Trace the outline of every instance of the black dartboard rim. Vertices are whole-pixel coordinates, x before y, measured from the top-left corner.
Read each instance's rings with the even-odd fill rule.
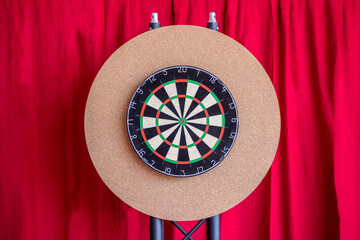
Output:
[[[176,65],[159,70],[145,79],[135,91],[129,103],[126,119],[128,135],[133,148],[142,161],[153,169],[165,175],[176,177],[187,177],[196,176],[209,171],[219,165],[229,153],[234,144],[238,131],[238,114],[235,101],[230,91],[220,79],[213,74],[201,68],[187,65]],[[188,87],[197,85],[196,93],[187,94]],[[162,128],[171,133],[164,138]],[[176,94],[170,93],[171,87],[176,89]],[[191,114],[199,109],[203,110],[196,114]],[[160,120],[168,124],[160,125]],[[163,113],[166,107],[168,114]],[[174,101],[179,104],[177,109]],[[174,142],[178,138],[178,145]],[[161,114],[164,119],[160,118]],[[175,161],[177,151],[177,157]]]

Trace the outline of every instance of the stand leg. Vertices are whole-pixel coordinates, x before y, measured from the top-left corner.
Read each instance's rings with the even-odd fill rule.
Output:
[[[206,224],[207,222],[207,240],[220,240],[220,215],[217,215],[207,219]]]
[[[164,221],[161,219],[160,219],[154,217],[150,217],[150,240],[164,240]]]

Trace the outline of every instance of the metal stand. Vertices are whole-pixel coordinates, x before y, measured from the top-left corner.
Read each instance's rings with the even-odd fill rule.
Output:
[[[163,240],[164,238],[164,220],[158,219],[159,218],[150,217],[150,239],[155,240]]]
[[[217,215],[207,219],[207,227],[206,225],[207,233],[207,240],[220,240],[220,215]]]
[[[207,236],[207,240],[220,240],[220,215],[216,215],[207,219],[203,219],[198,222],[188,233],[175,221],[171,221],[184,235],[183,240],[194,240],[191,236],[206,220]],[[153,217],[150,217],[150,240],[164,240],[164,220]],[[212,29],[218,32],[218,23],[216,22],[216,18],[215,13],[211,12],[209,15],[209,21],[207,24],[207,28]],[[155,29],[161,26],[158,20],[158,13],[152,13],[151,22],[149,25],[149,30]]]

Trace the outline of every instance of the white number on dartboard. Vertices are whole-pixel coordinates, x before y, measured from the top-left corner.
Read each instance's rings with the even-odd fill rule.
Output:
[[[170,174],[171,172],[171,168],[167,167],[165,168],[165,172]]]
[[[136,106],[136,102],[132,101],[129,103],[129,108],[134,109],[136,109],[135,104]]]
[[[178,69],[178,73],[186,73],[187,72],[187,68],[185,67],[179,67]]]
[[[141,148],[138,152],[138,154],[140,157],[144,157],[143,156],[146,152],[142,149]]]
[[[156,81],[156,78],[153,76],[152,76],[149,78],[147,79],[152,83]]]
[[[139,88],[135,91],[141,95],[143,94],[143,90],[142,90]]]
[[[236,138],[236,132],[231,132],[229,136],[229,138],[234,139]]]
[[[231,148],[229,148],[225,146],[224,147],[221,151],[222,152],[226,155],[230,149]]]
[[[133,119],[128,119],[127,122],[128,125],[131,126],[133,125]]]
[[[228,104],[230,109],[235,109],[235,104],[234,103],[230,103]]]
[[[217,79],[217,78],[212,76],[209,80],[213,85],[216,81]]]

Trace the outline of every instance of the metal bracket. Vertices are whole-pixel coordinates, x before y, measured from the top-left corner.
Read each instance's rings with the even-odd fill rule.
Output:
[[[206,221],[207,236],[207,240],[220,240],[220,215],[216,215],[207,219],[203,219],[198,222],[189,232],[187,232],[175,221],[171,221],[184,235],[184,236],[183,240],[195,240],[190,236]],[[150,217],[150,240],[164,240],[164,220],[152,217]]]

